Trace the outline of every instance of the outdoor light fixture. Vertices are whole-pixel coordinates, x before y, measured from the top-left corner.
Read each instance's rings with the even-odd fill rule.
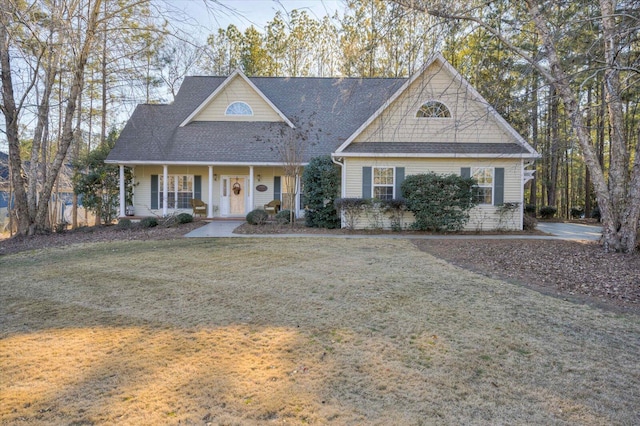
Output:
[[[257,174],[257,181],[260,182],[261,180],[261,175],[259,174]]]
[[[213,176],[214,181],[217,181],[218,180],[218,176],[219,175],[215,174]]]

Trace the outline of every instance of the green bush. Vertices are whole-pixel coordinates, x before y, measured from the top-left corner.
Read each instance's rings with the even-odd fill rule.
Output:
[[[531,216],[535,217],[536,215],[536,208],[535,204],[526,204],[524,207],[524,213]]]
[[[477,182],[471,178],[464,178],[456,174],[440,175],[432,173],[407,176],[402,185],[402,193],[406,201],[407,209],[413,213],[415,218],[412,228],[427,231],[456,231],[461,230],[469,219],[469,211],[477,204],[474,200],[472,194],[472,188]]]
[[[290,210],[284,209],[286,210],[282,210],[275,215],[276,222],[280,224],[286,224],[290,223],[291,214]]]
[[[304,191],[304,196],[303,203],[306,209],[305,218],[305,222],[306,226],[332,229],[340,227],[340,219],[335,207],[334,200],[340,195],[340,182],[341,176],[339,167],[332,161],[330,156],[314,157],[305,168],[302,176]]]
[[[549,219],[554,217],[557,212],[557,208],[553,206],[544,206],[540,208],[539,213],[542,219]]]
[[[265,211],[261,209],[255,209],[247,214],[246,219],[246,220],[249,224],[256,225],[264,225],[267,221],[268,217],[268,213]]]
[[[404,229],[404,215],[407,210],[406,201],[404,198],[398,198],[394,199],[381,201],[381,205],[385,213],[389,214],[390,226],[393,231],[400,231]]]
[[[150,228],[158,226],[158,220],[156,217],[150,216],[152,217],[146,217],[140,220],[140,226],[143,228]]]
[[[193,222],[193,217],[191,214],[187,213],[179,213],[176,218],[178,223],[180,224],[184,224]]]
[[[116,226],[120,229],[129,229],[132,227],[132,223],[130,219],[124,218],[121,219],[120,218]]]
[[[570,210],[570,214],[572,218],[576,219],[581,217],[584,213],[584,209],[581,207],[572,207]]]

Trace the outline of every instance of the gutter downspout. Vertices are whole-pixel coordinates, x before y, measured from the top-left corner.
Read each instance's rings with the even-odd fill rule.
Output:
[[[346,168],[344,162],[344,158],[340,157],[335,157],[331,155],[332,162],[340,166],[341,170],[341,198],[346,198]],[[345,221],[344,216],[342,212],[340,212],[341,224],[341,228],[345,228]]]

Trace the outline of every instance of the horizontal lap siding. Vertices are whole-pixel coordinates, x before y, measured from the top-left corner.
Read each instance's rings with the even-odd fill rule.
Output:
[[[435,63],[422,77],[417,79],[402,96],[393,103],[360,135],[356,138],[354,142],[387,142],[391,141],[412,142],[441,142],[484,143],[513,142],[513,136],[507,134],[495,121],[488,111],[486,105],[471,99],[471,95],[459,82],[453,81],[447,72],[439,69]],[[450,110],[452,118],[415,118],[416,113],[423,103],[430,100],[442,101]]]
[[[134,204],[136,216],[147,216],[161,213],[162,209],[151,210],[151,175],[162,175],[164,169],[160,166],[136,166],[135,171],[135,180],[138,184],[134,190]],[[254,208],[260,208],[273,199],[273,177],[284,175],[282,168],[272,167],[254,167],[254,189],[259,185],[267,185],[267,191],[263,192],[254,191]],[[209,167],[195,166],[168,166],[168,175],[200,175],[202,185],[201,196],[203,200],[208,203],[209,183]],[[249,168],[245,166],[231,167],[214,167],[212,172],[218,176],[218,180],[213,182],[213,204],[220,207],[220,194],[221,176],[230,176],[233,180],[235,176],[249,177]],[[261,174],[261,182],[257,180],[257,174]],[[216,216],[220,214],[219,210],[213,214]]]
[[[377,158],[363,158],[351,159],[347,158],[345,162],[346,172],[346,198],[362,198],[362,167],[405,167],[405,177],[416,174],[432,172],[439,174],[459,174],[462,167],[496,167],[504,168],[504,202],[522,202],[521,196],[522,192],[521,160],[497,159],[430,159],[426,160],[394,158],[383,159]],[[497,212],[497,207],[491,206],[478,206],[471,211],[471,218],[465,229],[469,230],[505,228],[512,229],[520,229],[520,209],[504,223],[500,223],[500,218]],[[364,218],[359,221],[360,227],[367,227]]]
[[[282,120],[269,104],[264,101],[242,78],[236,78],[216,96],[217,97],[197,115],[194,121],[268,121],[270,122]],[[238,101],[245,102],[253,109],[253,116],[226,116],[225,112],[229,104]]]

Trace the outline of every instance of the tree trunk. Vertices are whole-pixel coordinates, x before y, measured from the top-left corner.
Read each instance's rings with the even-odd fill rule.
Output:
[[[95,33],[102,0],[95,0],[87,24],[85,39],[82,44],[79,55],[73,66],[73,75],[71,87],[65,113],[63,129],[58,148],[53,163],[51,164],[50,171],[44,183],[41,193],[35,222],[36,230],[39,231],[46,229],[46,219],[48,211],[48,205],[49,201],[55,181],[63,165],[68,150],[70,145],[73,140],[73,119],[76,109],[78,99],[83,87],[84,81],[84,70],[95,39]]]
[[[15,101],[13,86],[11,64],[9,50],[9,35],[4,21],[0,22],[0,59],[3,102],[0,106],[5,118],[5,129],[9,151],[9,165],[11,172],[10,176],[13,189],[14,201],[14,209],[17,221],[17,226],[18,232],[28,230],[29,226],[29,212],[27,202],[27,198],[25,180],[22,173],[22,163],[20,155],[19,127],[18,125],[19,107]],[[8,16],[2,5],[1,16]]]

